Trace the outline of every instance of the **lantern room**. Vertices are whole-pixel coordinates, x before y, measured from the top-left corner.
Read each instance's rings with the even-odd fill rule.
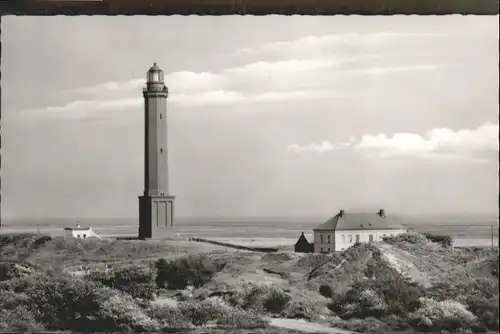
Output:
[[[163,84],[164,80],[163,71],[158,67],[156,63],[154,63],[147,73],[147,83],[150,84]]]

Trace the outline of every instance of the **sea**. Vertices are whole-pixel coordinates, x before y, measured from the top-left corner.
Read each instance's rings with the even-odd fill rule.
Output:
[[[292,218],[274,217],[269,218],[263,217],[219,217],[215,218],[199,217],[178,217],[172,232],[178,238],[198,237],[225,241],[236,240],[240,242],[246,240],[255,244],[270,245],[274,244],[285,245],[293,244],[303,231],[307,239],[312,241],[312,229],[327,219],[324,217]],[[409,215],[398,216],[398,220],[409,230],[442,235],[449,235],[453,237],[455,246],[498,247],[499,225],[498,216],[438,216]],[[73,227],[78,224],[83,227],[91,226],[96,233],[104,238],[109,238],[129,236],[136,236],[138,231],[138,218],[64,218],[2,219],[0,233],[40,233],[55,236],[63,235],[63,227]]]

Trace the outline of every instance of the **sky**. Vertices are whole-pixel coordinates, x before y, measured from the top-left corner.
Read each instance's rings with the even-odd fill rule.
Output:
[[[332,17],[282,16],[211,16],[51,17],[6,16],[2,17],[2,218],[38,218],[61,217],[100,218],[137,217],[139,196],[143,191],[143,106],[142,89],[148,68],[155,62],[164,70],[170,93],[167,103],[170,192],[176,196],[176,216],[191,217],[296,217],[332,215],[340,210],[363,211],[384,208],[387,213],[438,214],[498,214],[498,16],[336,16]]]

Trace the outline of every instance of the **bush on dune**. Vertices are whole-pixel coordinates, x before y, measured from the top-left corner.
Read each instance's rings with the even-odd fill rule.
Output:
[[[302,300],[297,301],[292,299],[291,301],[287,303],[284,309],[280,314],[280,316],[285,318],[292,319],[303,319],[309,321],[314,321],[318,316],[318,311],[316,307],[312,301],[300,301]]]
[[[38,276],[35,281],[25,287],[25,293],[29,302],[28,306],[35,315],[36,320],[45,325],[47,329],[54,330],[62,330],[75,327],[77,316],[86,318],[85,317],[92,314],[93,310],[98,309],[99,305],[96,299],[96,294],[99,290],[99,286],[90,282],[70,277],[62,277],[58,279],[54,279],[42,276]]]
[[[255,312],[253,311],[247,311],[240,308],[235,308],[231,309],[227,308],[223,308],[222,312],[217,320],[217,325],[222,327],[244,329],[251,329],[264,328],[268,327],[269,323]]]
[[[462,280],[441,282],[427,290],[427,296],[437,301],[444,301],[449,299],[454,300],[463,304],[477,317],[477,326],[490,330],[497,330],[499,327],[499,283],[497,279],[479,278],[472,278],[474,279],[461,281]]]
[[[152,300],[154,298],[156,291],[156,286],[153,273],[149,268],[137,266],[129,266],[127,267],[119,268],[109,271],[94,271],[87,275],[86,278],[92,281],[97,282],[107,287],[121,291],[130,295],[135,298],[139,298],[148,300]]]
[[[468,328],[473,327],[477,319],[475,315],[468,310],[465,305],[453,300],[438,301],[428,298],[420,298],[421,307],[413,312],[408,314],[408,320],[415,328],[429,332],[444,330],[451,330],[455,331],[462,328]]]
[[[184,289],[188,286],[191,285],[197,288],[202,286],[211,280],[213,276],[224,268],[226,262],[210,259],[209,257],[201,255],[197,256],[192,255],[169,261],[162,259],[158,260],[155,264],[156,270],[157,272],[156,283],[159,288],[178,289]]]
[[[263,304],[264,310],[270,313],[275,314],[281,313],[285,308],[287,304],[291,299],[290,295],[289,295],[281,289],[271,288],[268,293],[263,296]]]
[[[393,236],[387,236],[383,237],[383,241],[387,243],[393,244],[394,243],[400,243],[421,244],[426,244],[430,242],[429,237],[428,239],[425,235],[415,232],[407,232],[409,233],[405,233]]]
[[[321,285],[319,289],[319,293],[323,296],[327,298],[332,298],[334,293],[332,287],[328,285],[325,284]]]
[[[379,319],[392,315],[398,318],[404,318],[407,313],[417,310],[420,305],[419,298],[424,296],[425,292],[424,288],[404,277],[384,261],[379,253],[373,251],[372,265],[370,271],[370,278],[365,278],[354,281],[346,291],[334,295],[332,302],[328,305],[329,309],[345,320],[356,318],[362,319],[371,317]]]
[[[291,299],[290,295],[282,289],[273,286],[249,284],[245,289],[236,293],[231,295],[228,299],[229,303],[236,307],[239,307],[246,310],[253,310],[257,312],[262,312],[274,314],[279,314],[284,311],[288,303]]]
[[[143,332],[158,331],[161,325],[154,319],[148,316],[145,311],[138,306],[130,295],[117,293],[109,288],[103,288],[100,293],[105,296],[100,303],[99,311],[94,317],[93,331],[105,331],[107,332],[121,330],[131,330],[135,332]],[[79,330],[88,332],[90,328],[85,328],[90,324],[88,320],[81,323],[84,327]],[[106,289],[108,293],[106,294]]]
[[[28,307],[24,305],[15,305],[15,308],[7,309],[0,306],[0,331],[15,333],[30,332],[36,332],[44,330],[44,326],[36,321],[35,317]]]
[[[68,276],[52,277],[41,275],[36,275],[31,277],[13,281],[7,290],[1,290],[1,307],[4,311],[2,315],[3,318],[12,319],[18,313],[25,314],[25,318],[18,316],[26,326],[33,326],[40,324],[48,330],[70,330],[87,332],[104,331],[121,331],[125,329],[136,331],[147,331],[156,330],[160,327],[157,322],[149,318],[137,304],[131,296],[109,288],[92,281]],[[4,320],[11,331],[16,323],[9,320]]]
[[[190,320],[193,325],[197,326],[201,326],[206,325],[209,321],[213,321],[218,319],[222,312],[222,308],[215,300],[207,299],[195,304],[187,302],[180,303],[178,307],[180,311],[186,318]]]
[[[178,329],[190,328],[192,325],[189,319],[183,314],[179,308],[175,306],[165,305],[153,305],[147,310],[147,314],[152,318],[157,320],[161,328]]]
[[[250,310],[244,310],[238,307],[232,307],[216,299],[206,299],[198,303],[184,302],[179,304],[179,310],[181,314],[191,322],[194,326],[203,326],[212,321],[215,321],[218,326],[227,328],[250,329],[265,328],[268,326],[268,322],[266,321],[254,311]]]
[[[443,235],[435,235],[428,233],[424,233],[424,236],[429,240],[432,242],[438,243],[442,245],[444,247],[452,247],[453,245],[453,239],[451,236]]]
[[[377,252],[373,252],[372,264],[366,278],[355,281],[346,292],[336,293],[328,307],[344,320],[364,319],[371,317],[383,321],[389,330],[400,330],[410,326],[421,331],[438,331],[450,329],[454,331],[467,330],[478,331],[497,330],[499,325],[498,290],[498,280],[490,277],[484,278],[475,277],[464,269],[464,273],[454,277],[456,279],[437,282],[431,287],[426,289],[418,284],[411,281],[389,266]],[[405,242],[421,242],[417,238],[402,236],[399,240]],[[389,242],[397,242],[396,237],[392,237]]]

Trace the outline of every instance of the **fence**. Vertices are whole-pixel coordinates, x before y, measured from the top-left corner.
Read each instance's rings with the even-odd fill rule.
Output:
[[[239,245],[221,242],[202,238],[197,238],[193,237],[188,239],[191,241],[200,242],[202,242],[217,245],[227,247],[250,251],[267,252],[267,253],[272,252],[277,252],[278,248],[256,247],[250,247]]]

